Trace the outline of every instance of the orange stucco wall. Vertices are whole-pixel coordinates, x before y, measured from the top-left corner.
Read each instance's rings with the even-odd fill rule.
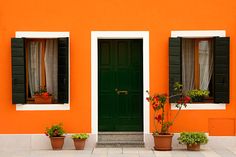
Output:
[[[168,92],[168,40],[171,30],[226,30],[226,34],[231,37],[230,54],[230,103],[224,111],[183,111],[172,128],[172,131],[177,132],[185,130],[205,131],[209,133],[209,119],[236,119],[236,99],[234,95],[236,91],[236,84],[234,80],[236,79],[236,57],[234,52],[236,51],[236,4],[235,0],[200,0],[196,1],[182,0],[161,1],[153,0],[131,0],[127,1],[121,0],[106,0],[82,1],[70,0],[66,1],[62,0],[25,0],[21,1],[15,0],[0,0],[0,69],[1,73],[0,82],[0,118],[1,122],[0,133],[43,133],[45,127],[57,122],[63,122],[67,132],[91,132],[91,86],[90,82],[91,76],[90,72],[91,66],[90,57],[91,37],[91,31],[120,30],[140,30],[149,31],[150,35],[150,91],[163,92]],[[16,31],[70,31],[71,51],[70,77],[71,85],[71,111],[16,111],[15,106],[11,104],[11,59],[10,38],[15,36]],[[227,125],[223,123],[222,127],[227,130]],[[215,129],[216,133],[222,131],[219,129]],[[151,125],[151,131],[154,126]],[[233,125],[233,132],[235,133]]]

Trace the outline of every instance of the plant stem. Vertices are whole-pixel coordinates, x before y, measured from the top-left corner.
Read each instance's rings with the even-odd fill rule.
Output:
[[[162,117],[161,126],[161,132],[165,131],[163,130],[164,118],[164,111],[165,113],[164,108],[164,104],[161,105],[163,105],[162,110],[162,115],[161,119]]]
[[[173,124],[178,115],[179,114],[182,107],[182,103],[176,114],[175,115],[175,116],[172,121],[171,123]]]
[[[154,123],[155,133],[158,132],[156,122],[155,116],[156,118],[157,111],[155,109],[154,114]]]

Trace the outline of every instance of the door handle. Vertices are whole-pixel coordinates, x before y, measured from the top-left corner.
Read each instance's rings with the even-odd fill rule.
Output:
[[[119,90],[116,88],[115,90],[118,95],[124,94],[122,95],[128,95],[128,91],[126,90]]]
[[[124,95],[128,95],[128,91],[124,90],[120,91],[117,91],[118,96],[119,95],[124,94]]]

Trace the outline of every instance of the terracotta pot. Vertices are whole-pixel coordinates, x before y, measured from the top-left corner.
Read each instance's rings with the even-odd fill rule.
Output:
[[[84,148],[86,139],[73,139],[75,148],[77,149],[75,150],[83,150]]]
[[[85,143],[86,139],[75,139],[73,138],[76,151],[77,150],[83,150],[84,148]]]
[[[187,144],[187,150],[194,151],[199,151],[200,149],[200,144],[190,144],[192,145]]]
[[[160,134],[158,135],[153,136],[154,138],[154,145],[155,143],[154,149],[156,150],[165,151],[172,150],[172,140],[173,134],[161,135]]]
[[[35,95],[34,98],[36,104],[52,104],[53,102],[53,97],[51,96],[45,96],[39,95]]]
[[[62,137],[50,137],[51,145],[53,150],[61,150],[64,144],[64,140],[65,136],[60,136]]]

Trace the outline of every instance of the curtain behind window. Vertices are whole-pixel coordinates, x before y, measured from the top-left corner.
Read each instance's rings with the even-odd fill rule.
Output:
[[[182,77],[183,91],[185,92],[194,89],[194,55],[195,41],[192,39],[183,39],[182,42]]]
[[[35,92],[40,90],[40,86],[42,85],[42,81],[40,76],[41,68],[40,64],[42,59],[41,53],[42,54],[43,45],[42,42],[35,41],[31,41],[29,44],[28,51],[28,63],[29,87],[31,96],[33,96]]]
[[[200,41],[199,44],[199,56],[200,74],[200,84],[199,88],[203,90],[208,90],[208,87],[212,76],[213,70],[213,54],[211,48],[211,42],[206,40],[207,41]]]
[[[54,100],[57,100],[58,98],[58,79],[58,43],[57,39],[47,39],[46,42],[45,53],[45,57],[44,59],[45,63],[46,79],[46,83],[47,91],[53,95]]]

